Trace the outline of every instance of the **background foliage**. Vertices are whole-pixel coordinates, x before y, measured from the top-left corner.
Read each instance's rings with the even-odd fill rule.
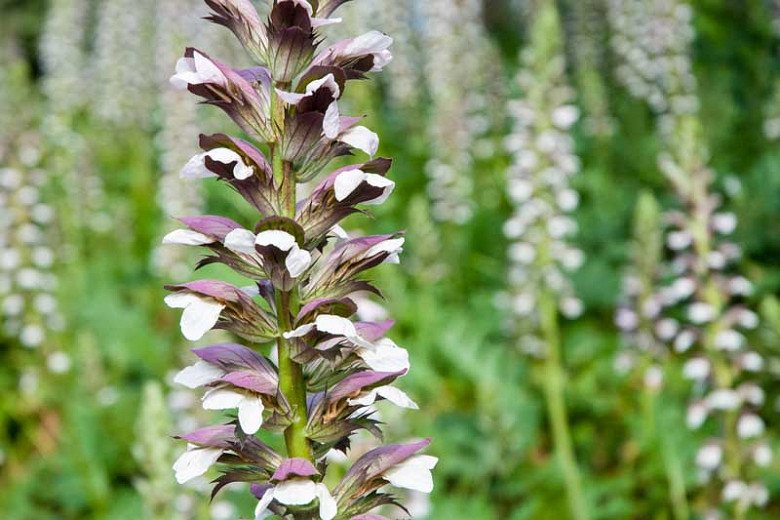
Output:
[[[161,107],[141,101],[168,88],[163,79],[135,92],[116,86],[115,96],[139,96],[130,111],[146,111],[133,123],[102,120],[89,94],[100,79],[84,70],[77,87],[78,103],[66,113],[48,102],[42,90],[43,71],[38,44],[47,12],[45,2],[0,1],[0,42],[3,46],[0,103],[10,115],[2,120],[0,139],[15,146],[27,134],[43,152],[41,167],[52,173],[42,191],[61,214],[53,240],[64,245],[57,252],[58,296],[67,327],[48,339],[70,358],[70,371],[50,373],[42,350],[30,351],[9,333],[0,342],[0,516],[14,520],[172,518],[236,518],[253,507],[230,493],[209,506],[201,489],[182,493],[173,488],[170,467],[178,449],[166,438],[186,422],[187,396],[173,391],[166,381],[188,355],[178,333],[176,314],[162,308],[164,277],[151,261],[161,235],[172,224],[157,204],[164,142],[160,142]],[[492,147],[471,165],[473,218],[464,225],[434,223],[426,192],[425,166],[433,150],[427,123],[434,115],[430,90],[420,81],[407,107],[392,101],[388,84],[362,86],[353,101],[382,139],[381,155],[395,157],[396,195],[378,210],[377,225],[362,231],[375,233],[407,227],[408,246],[401,269],[381,268],[389,314],[397,320],[393,339],[410,350],[414,366],[403,386],[422,406],[419,412],[387,417],[393,439],[430,435],[436,439],[430,451],[440,457],[430,519],[566,519],[562,480],[553,461],[538,376],[507,334],[508,311],[494,297],[506,287],[506,244],[501,229],[510,212],[503,179],[508,160],[499,143],[508,128],[503,109],[505,99],[519,94],[512,80],[526,36],[526,17],[532,2],[486,0],[483,23],[494,48],[482,71],[492,125],[486,139]],[[620,339],[612,320],[628,255],[634,205],[641,189],[651,190],[662,203],[671,197],[654,160],[658,145],[651,111],[615,82],[607,34],[595,34],[605,56],[597,71],[604,85],[615,132],[599,138],[576,126],[577,147],[584,168],[574,181],[583,201],[576,213],[580,231],[576,240],[588,259],[574,281],[587,312],[579,319],[565,322],[564,337],[568,403],[576,450],[584,475],[586,495],[599,519],[671,518],[661,459],[647,446],[654,442],[643,417],[640,383],[614,369]],[[754,298],[764,317],[761,339],[764,351],[779,355],[780,305],[774,298],[780,286],[780,154],[763,130],[780,72],[772,5],[764,1],[695,0],[695,71],[700,86],[703,122],[717,173],[740,178],[742,187],[729,204],[741,219],[736,238],[746,251],[742,269],[757,286]],[[695,439],[681,427],[682,404],[664,403],[656,427],[672,429],[688,482],[694,482]],[[210,213],[241,214],[237,199],[206,184],[203,198]],[[65,144],[67,154],[43,137],[53,116],[60,117],[82,145]],[[68,178],[88,175],[98,177],[103,199],[90,209],[84,191],[70,187]],[[101,0],[92,0],[84,24],[91,64],[97,51],[95,37]],[[130,73],[157,78],[154,68],[172,69],[172,63],[159,63],[151,55]],[[573,37],[574,0],[559,1],[568,39]],[[19,385],[37,362],[35,391],[25,393]],[[774,501],[754,518],[773,518],[780,514],[780,502]],[[777,461],[767,482],[774,497],[780,492]],[[138,16],[154,16],[151,2],[137,2]],[[13,164],[9,144],[0,148],[5,167]],[[774,377],[765,383],[772,400],[780,390]],[[204,112],[198,115],[215,129],[224,124]],[[118,68],[135,57],[123,55],[108,59]],[[573,69],[569,72],[581,99],[586,94]],[[773,446],[780,440],[770,420]]]

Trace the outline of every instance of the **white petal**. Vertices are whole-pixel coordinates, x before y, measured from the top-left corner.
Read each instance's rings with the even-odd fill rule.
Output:
[[[243,161],[239,161],[233,168],[233,175],[236,179],[241,180],[247,179],[253,175],[254,171],[252,167],[247,165]]]
[[[316,485],[317,489],[317,495],[319,499],[319,515],[322,520],[332,520],[338,512],[338,508],[337,503],[330,493],[326,485],[320,483]]]
[[[337,224],[333,226],[330,230],[330,234],[340,239],[348,239],[349,237],[348,233],[344,230],[344,228]]]
[[[289,251],[296,243],[295,237],[289,233],[279,230],[267,230],[258,234],[256,238],[256,244],[262,246],[273,246],[282,251]]]
[[[255,509],[255,520],[262,520],[264,517],[263,513],[264,513],[272,501],[274,497],[274,488],[269,488],[263,495],[257,505]]]
[[[363,126],[354,126],[339,136],[339,141],[340,141],[352,147],[360,150],[372,157],[376,154],[379,144],[379,140],[378,135],[367,128]]]
[[[315,325],[310,323],[311,324],[305,324],[300,326],[295,329],[288,332],[284,332],[283,335],[284,338],[287,339],[304,336],[314,329]]]
[[[359,349],[358,354],[372,370],[383,372],[393,372],[410,369],[408,352],[387,338],[383,338],[376,342],[373,349],[364,348]]]
[[[206,153],[201,153],[191,157],[179,173],[180,178],[200,179],[205,178],[216,177],[217,175],[206,168],[205,161]]]
[[[163,244],[194,245],[192,246],[210,244],[216,241],[213,238],[193,230],[185,229],[178,229],[169,233],[163,238],[162,242]]]
[[[164,302],[171,308],[185,308],[194,302],[200,299],[200,297],[194,294],[187,292],[176,292],[168,295],[164,298]]]
[[[374,62],[373,66],[370,70],[370,72],[378,72],[384,69],[393,59],[392,53],[388,50],[383,50],[374,54]]]
[[[307,269],[311,263],[311,255],[307,250],[298,248],[296,244],[285,259],[285,265],[291,277],[296,278],[302,274]]]
[[[312,27],[316,28],[325,26],[330,25],[338,24],[342,22],[342,18],[311,18]]]
[[[174,378],[174,382],[192,389],[210,384],[220,379],[225,375],[225,371],[214,365],[203,360],[199,360],[195,364],[185,368],[178,373]]]
[[[188,72],[195,72],[195,66],[194,59],[187,57],[182,57],[177,60],[175,67],[175,72],[179,73]]]
[[[358,168],[340,173],[336,178],[334,182],[334,192],[336,200],[340,202],[347,198],[366,179],[366,174]]]
[[[315,321],[317,330],[326,333],[338,336],[344,336],[348,338],[352,338],[357,337],[357,332],[354,325],[349,319],[334,315],[318,315]]]
[[[368,406],[372,405],[376,401],[377,395],[376,389],[373,389],[365,394],[364,396],[358,398],[348,399],[348,404],[352,406]]]
[[[353,39],[344,49],[344,53],[348,55],[359,55],[379,52],[387,49],[393,44],[393,38],[376,30],[372,30]]]
[[[375,174],[366,174],[366,180],[371,186],[383,189],[383,193],[378,197],[364,202],[363,204],[370,205],[379,205],[386,201],[393,191],[395,186],[394,182],[381,175]]]
[[[180,456],[173,465],[177,482],[182,484],[192,479],[202,475],[216,462],[223,452],[221,448],[195,448],[187,451]]]
[[[368,250],[365,255],[367,257],[373,256],[382,253],[395,253],[400,252],[405,240],[404,238],[397,238],[395,239],[391,239],[385,240],[375,245]]]
[[[225,237],[224,242],[225,247],[237,253],[246,254],[256,254],[255,244],[256,242],[256,235],[247,229],[237,228],[228,233]]]
[[[288,480],[277,485],[274,491],[274,498],[279,502],[286,505],[303,505],[308,504],[317,498],[317,488],[315,483],[309,480]]]
[[[245,399],[246,395],[226,388],[217,388],[209,391],[203,396],[202,403],[203,408],[209,410],[222,410],[238,408],[241,402]]]
[[[419,409],[419,406],[403,391],[395,387],[388,385],[375,389],[378,395],[389,401],[399,407],[413,409]]]
[[[431,471],[437,464],[438,458],[427,455],[419,455],[411,458],[392,468],[385,473],[383,478],[396,487],[404,488],[426,493],[430,493],[433,489],[433,480]]]
[[[324,86],[330,90],[334,98],[338,98],[340,95],[340,88],[337,83],[333,74],[330,73],[319,79],[311,82],[306,86],[306,94],[311,95]]]
[[[214,327],[218,320],[221,312],[226,306],[213,299],[196,297],[197,298],[184,308],[180,323],[181,331],[185,338],[191,341],[195,341],[203,337],[203,335]]]
[[[200,83],[206,83],[213,82],[222,84],[224,81],[224,76],[218,67],[210,60],[203,55],[196,51],[195,50],[193,57],[196,71],[200,79]]]
[[[340,115],[337,102],[333,101],[326,110],[323,121],[323,134],[330,140],[335,140],[338,136],[340,129]]]
[[[287,104],[293,105],[297,105],[303,98],[307,97],[306,94],[290,92],[278,89],[275,89],[278,97]]]
[[[244,433],[251,435],[257,432],[262,425],[263,419],[263,412],[264,408],[261,399],[255,396],[247,396],[238,403],[238,417],[240,426]]]

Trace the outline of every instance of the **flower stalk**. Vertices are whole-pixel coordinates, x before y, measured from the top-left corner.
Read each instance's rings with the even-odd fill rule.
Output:
[[[166,243],[201,247],[211,253],[198,264],[222,263],[252,282],[243,289],[218,280],[201,280],[165,287],[171,292],[164,301],[171,307],[182,309],[181,331],[188,340],[198,340],[213,328],[224,329],[253,347],[230,342],[192,350],[200,361],[178,373],[175,381],[191,388],[205,388],[204,409],[238,411],[227,423],[203,428],[181,436],[190,446],[174,465],[177,480],[182,483],[205,474],[214,463],[224,467],[213,493],[234,482],[248,482],[257,501],[255,516],[263,519],[268,511],[287,519],[360,520],[385,518],[369,512],[383,505],[398,505],[396,498],[382,490],[387,485],[430,493],[436,457],[416,454],[431,441],[382,446],[361,456],[333,490],[324,483],[331,451],[348,452],[352,434],[363,429],[380,436],[374,405],[383,400],[404,408],[417,408],[416,403],[392,383],[409,371],[408,353],[385,336],[393,322],[350,319],[358,314],[358,303],[379,292],[361,273],[383,263],[397,263],[404,242],[403,233],[352,238],[337,225],[345,217],[364,210],[356,206],[382,204],[395,186],[386,176],[392,161],[375,157],[379,138],[354,117],[341,116],[338,103],[350,81],[381,70],[391,60],[390,37],[375,31],[319,49],[321,26],[339,22],[330,15],[345,1],[274,0],[265,22],[248,0],[205,0],[212,13],[208,19],[231,30],[259,66],[237,71],[196,49],[188,47],[170,82],[223,109],[250,138],[252,142],[222,134],[200,135],[201,153],[190,159],[179,174],[185,178],[216,178],[230,185],[257,211],[257,221],[248,227],[222,216],[181,217],[184,227],[165,236]],[[296,184],[315,179],[333,158],[362,151],[371,157],[363,163],[344,167],[324,176],[306,198],[297,201]],[[283,434],[285,451],[279,454],[265,442],[266,435]]]
[[[513,120],[513,131],[506,139],[505,146],[512,156],[512,164],[508,173],[508,195],[516,207],[512,217],[505,223],[504,232],[510,241],[509,304],[513,312],[513,327],[519,349],[541,360],[539,364],[556,457],[565,483],[571,517],[578,520],[587,520],[590,516],[574,451],[565,403],[564,372],[559,325],[559,314],[572,318],[581,314],[582,304],[574,295],[566,273],[576,269],[583,263],[583,253],[568,243],[568,238],[576,229],[576,224],[569,214],[578,205],[579,195],[570,187],[569,180],[580,168],[570,131],[580,113],[571,103],[572,93],[566,82],[562,38],[558,14],[554,2],[538,2],[535,7],[530,33],[530,46],[521,57],[523,66],[517,78],[523,97],[511,102],[508,108]]]

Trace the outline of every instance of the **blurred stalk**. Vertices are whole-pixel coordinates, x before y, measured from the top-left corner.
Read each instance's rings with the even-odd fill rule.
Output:
[[[557,304],[554,297],[548,290],[542,290],[539,301],[541,333],[546,346],[546,357],[544,362],[543,383],[546,403],[553,434],[554,450],[564,478],[570,510],[574,520],[588,520],[590,517],[582,486],[581,477],[574,453],[565,400],[565,392],[564,377],[560,351],[560,341]]]
[[[683,467],[674,442],[672,425],[667,424],[661,417],[660,428],[655,428],[653,434],[662,457],[669,490],[669,494],[674,520],[688,520],[690,516]],[[658,409],[658,394],[653,393],[650,389],[646,389],[646,393],[650,394],[650,398],[654,424],[659,424],[655,418],[659,416]],[[667,398],[662,398],[660,402],[665,402]]]

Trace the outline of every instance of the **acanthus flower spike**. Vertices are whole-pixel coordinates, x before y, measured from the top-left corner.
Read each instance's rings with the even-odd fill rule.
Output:
[[[227,411],[229,422],[181,436],[190,446],[174,465],[177,480],[183,482],[206,474],[214,464],[223,469],[213,493],[234,482],[249,482],[258,501],[254,516],[261,519],[269,511],[285,519],[381,520],[371,510],[398,502],[380,489],[387,485],[430,493],[436,457],[418,454],[429,442],[381,447],[362,457],[333,491],[325,484],[329,451],[350,449],[350,436],[361,429],[382,437],[374,408],[384,402],[412,410],[419,405],[394,384],[409,371],[409,353],[385,336],[393,321],[358,321],[354,317],[368,294],[380,291],[361,274],[383,263],[399,263],[404,241],[403,232],[349,239],[337,225],[343,218],[384,202],[396,186],[387,175],[392,161],[380,158],[341,168],[323,177],[307,199],[296,201],[296,183],[307,182],[323,172],[332,158],[359,150],[372,157],[378,152],[378,137],[355,117],[341,115],[338,104],[350,81],[380,70],[391,61],[391,37],[375,31],[337,43],[317,53],[320,26],[338,21],[329,17],[344,1],[275,0],[265,21],[247,0],[205,0],[212,12],[210,20],[231,29],[259,66],[237,71],[191,47],[179,62],[172,83],[223,109],[250,137],[252,142],[221,134],[200,136],[201,151],[185,164],[180,175],[192,183],[214,178],[230,185],[256,211],[254,222],[246,223],[215,215],[180,217],[183,227],[166,235],[164,243],[200,248],[208,253],[197,267],[219,262],[253,282],[242,288],[215,279],[168,286],[167,305],[182,309],[181,330],[187,339],[199,340],[215,328],[229,330],[246,344],[226,343],[192,350],[199,359],[176,376],[175,382],[192,389],[204,389],[203,408]],[[283,434],[285,455],[277,454],[260,439],[273,434]]]

